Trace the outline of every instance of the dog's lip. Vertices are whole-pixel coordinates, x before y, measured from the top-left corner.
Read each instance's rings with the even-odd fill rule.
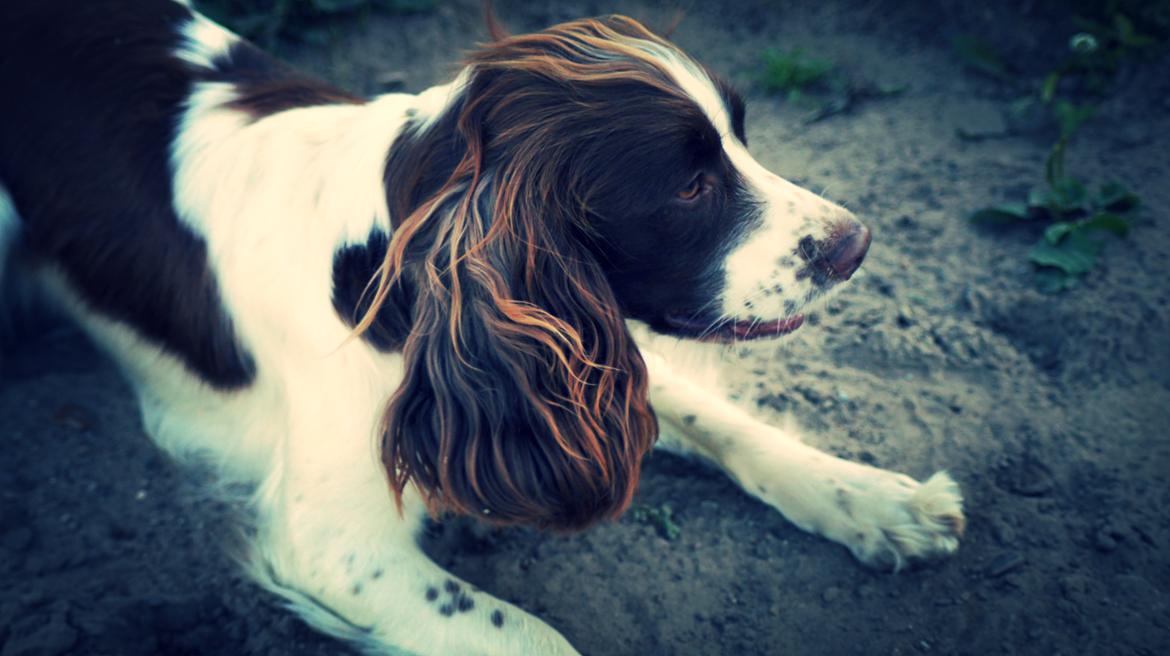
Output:
[[[675,313],[667,313],[663,319],[671,326],[705,341],[744,341],[786,335],[798,329],[803,323],[805,318],[803,314],[796,314],[786,318],[767,320],[757,318],[730,320],[714,322],[690,315]]]

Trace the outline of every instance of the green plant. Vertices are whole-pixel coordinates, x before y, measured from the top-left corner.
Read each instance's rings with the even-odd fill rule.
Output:
[[[323,44],[329,40],[329,20],[340,16],[365,14],[372,11],[399,13],[423,11],[433,7],[435,0],[195,0],[198,9],[214,20],[268,48],[274,48],[280,38],[291,38],[312,43]]]
[[[1041,292],[1056,293],[1072,288],[1095,266],[1104,243],[1097,236],[1108,231],[1122,238],[1127,235],[1140,202],[1138,197],[1118,182],[1100,185],[1096,194],[1090,194],[1086,183],[1068,175],[1065,164],[1067,151],[1074,137],[1096,112],[1095,104],[1074,99],[1106,92],[1123,59],[1154,44],[1154,39],[1139,33],[1127,16],[1115,12],[1107,22],[1077,19],[1086,31],[1075,34],[1069,41],[1069,55],[1054,69],[1046,75],[1032,93],[1013,103],[1013,109],[1018,112],[1038,106],[1046,108],[1058,129],[1058,137],[1051,147],[1045,162],[1045,188],[1032,190],[1026,202],[1012,202],[978,210],[970,217],[974,222],[986,224],[1012,224],[1022,222],[1048,222],[1040,241],[1031,248],[1028,256],[1035,268],[1035,281]],[[1002,80],[1016,80],[1016,71],[991,49],[974,41],[957,41],[954,48],[967,66]]]
[[[763,67],[758,76],[759,81],[764,90],[770,93],[783,94],[788,102],[805,106],[810,110],[805,118],[806,122],[814,122],[836,114],[847,112],[863,100],[886,97],[900,94],[905,90],[905,86],[877,85],[850,79],[831,61],[810,56],[798,47],[787,51],[772,49],[766,50],[762,55]]]
[[[1026,203],[1008,203],[976,211],[970,218],[977,223],[1003,225],[1022,223],[1047,223],[1041,238],[1030,250],[1028,256],[1035,268],[1035,279],[1038,289],[1047,293],[1054,293],[1073,288],[1095,265],[1103,245],[1098,235],[1109,232],[1122,238],[1128,234],[1136,211],[1140,206],[1140,199],[1125,187],[1117,182],[1102,184],[1093,195],[1082,182],[1071,178],[1064,178],[1045,188],[1032,190]]]
[[[832,62],[807,55],[802,49],[796,48],[786,51],[772,49],[766,50],[763,55],[764,66],[760,76],[760,80],[765,90],[774,93],[784,93],[790,101],[794,101],[816,86],[825,84],[835,67]]]
[[[672,506],[665,503],[657,507],[643,506],[635,507],[631,513],[634,520],[640,523],[649,525],[655,528],[659,535],[665,539],[673,541],[679,537],[682,529],[674,522]]]

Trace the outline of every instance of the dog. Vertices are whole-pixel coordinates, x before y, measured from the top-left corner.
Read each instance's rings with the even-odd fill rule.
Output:
[[[533,34],[510,36],[489,20],[494,39],[471,52],[454,80],[418,93],[359,98],[297,72],[176,0],[11,0],[0,5],[0,89],[0,259],[65,310],[120,365],[139,397],[145,430],[167,453],[212,463],[225,480],[253,484],[256,527],[246,564],[251,574],[313,626],[382,654],[576,654],[567,639],[535,617],[459,580],[426,558],[415,542],[427,516],[471,515],[489,524],[576,530],[619,515],[631,502],[644,456],[655,446],[705,459],[799,527],[846,546],[865,564],[889,568],[953,553],[964,526],[960,490],[942,471],[925,481],[822,454],[785,430],[763,424],[693,380],[654,344],[666,338],[700,349],[781,337],[801,327],[804,314],[850,279],[865,257],[871,235],[853,214],[768,172],[748,153],[743,99],[719,76],[631,18],[615,16],[567,22]]]

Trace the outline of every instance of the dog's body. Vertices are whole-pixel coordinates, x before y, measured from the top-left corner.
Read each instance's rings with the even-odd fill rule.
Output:
[[[139,395],[147,432],[169,453],[210,459],[228,479],[255,484],[258,530],[250,560],[251,572],[312,624],[378,651],[430,654],[575,654],[559,633],[525,612],[460,582],[424,557],[414,541],[428,510],[475,514],[490,522],[576,528],[623,510],[636,483],[640,458],[656,437],[652,401],[663,447],[704,457],[799,526],[845,545],[867,564],[894,565],[953,552],[963,523],[958,488],[942,473],[925,482],[830,457],[714,398],[647,347],[652,332],[722,341],[779,335],[799,327],[798,310],[851,275],[864,255],[869,235],[844,211],[769,174],[747,154],[738,99],[707,71],[627,18],[576,22],[534,36],[503,39],[477,54],[454,82],[422,92],[359,100],[288,70],[179,2],[9,2],[0,8],[0,88],[0,266],[7,255],[120,363]],[[699,162],[672,178],[681,151]],[[674,148],[685,115],[688,145]],[[624,134],[623,112],[638,115]]]

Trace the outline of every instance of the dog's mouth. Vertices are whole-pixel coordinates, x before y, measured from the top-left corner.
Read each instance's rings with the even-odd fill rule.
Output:
[[[787,318],[768,320],[758,318],[738,319],[728,319],[714,322],[700,317],[671,313],[667,313],[664,317],[665,323],[669,325],[673,332],[702,341],[729,343],[779,337],[795,331],[803,324],[805,317],[800,313]]]

